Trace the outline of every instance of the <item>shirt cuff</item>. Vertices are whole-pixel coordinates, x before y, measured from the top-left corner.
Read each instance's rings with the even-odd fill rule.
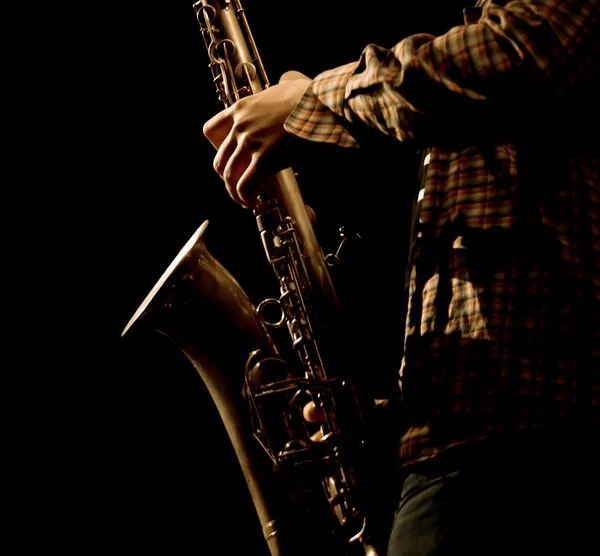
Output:
[[[322,142],[336,145],[342,147],[358,147],[358,142],[349,132],[346,125],[351,122],[346,122],[344,115],[344,102],[347,82],[357,66],[355,62],[319,74],[313,81],[312,85],[287,119],[284,126],[287,132],[300,138],[316,142]]]

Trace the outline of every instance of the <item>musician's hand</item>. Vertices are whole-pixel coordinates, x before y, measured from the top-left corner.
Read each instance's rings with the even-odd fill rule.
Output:
[[[306,404],[303,408],[303,416],[306,421],[310,423],[317,423],[325,421],[325,414],[323,409],[315,404],[315,402],[311,401]],[[320,430],[311,435],[311,440],[318,442],[322,439],[323,434],[321,430]]]
[[[391,402],[387,399],[374,399],[372,407],[368,408],[368,412],[370,420],[369,427],[376,429],[371,432],[371,437],[378,436],[382,437],[377,441],[381,443],[383,438],[387,437],[386,432],[392,430],[386,440],[395,443],[397,436],[394,428],[399,425],[395,420],[398,414],[397,401]],[[303,418],[310,423],[324,423],[326,419],[324,410],[321,406],[317,406],[314,401],[310,401],[303,406]],[[320,441],[322,437],[322,432],[320,430],[310,436],[313,441]]]
[[[260,178],[273,174],[291,165],[292,159],[290,149],[291,138],[284,129],[283,124],[311,84],[311,79],[298,72],[291,71],[283,75],[279,83],[260,92],[241,99],[212,118],[204,125],[203,132],[217,150],[214,160],[214,168],[222,178],[231,197],[237,202],[246,207],[250,206],[260,192]]]

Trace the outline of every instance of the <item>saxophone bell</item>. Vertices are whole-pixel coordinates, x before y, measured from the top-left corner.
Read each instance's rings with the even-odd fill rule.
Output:
[[[308,548],[297,533],[297,525],[302,519],[291,500],[273,478],[272,462],[268,460],[255,438],[254,422],[249,417],[246,368],[250,365],[274,368],[283,364],[273,340],[249,298],[236,280],[209,252],[205,239],[209,223],[207,219],[189,239],[136,310],[120,335],[143,333],[154,330],[167,337],[187,358],[200,376],[214,402],[233,448],[251,497],[270,556],[304,556]],[[314,537],[318,533],[315,526],[310,536]]]

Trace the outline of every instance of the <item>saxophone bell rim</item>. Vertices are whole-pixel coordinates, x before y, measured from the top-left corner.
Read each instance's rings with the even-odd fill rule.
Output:
[[[210,221],[206,219],[198,228],[182,248],[164,272],[140,305],[136,310],[131,318],[121,333],[121,337],[125,336],[127,333],[148,307],[152,300],[164,285],[173,272],[181,263],[194,246],[203,235]]]

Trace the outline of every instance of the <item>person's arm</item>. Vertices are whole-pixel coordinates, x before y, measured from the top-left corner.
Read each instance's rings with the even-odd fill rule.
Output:
[[[204,133],[218,150],[214,167],[222,177],[232,198],[246,205],[251,203],[261,186],[260,178],[293,163],[296,155],[315,143],[351,147],[370,134],[385,135],[404,142],[411,141],[426,143],[459,139],[460,134],[470,134],[480,141],[488,133],[496,140],[501,140],[503,130],[513,134],[530,129],[541,132],[540,123],[559,136],[561,124],[581,117],[586,105],[587,83],[597,72],[598,46],[599,0],[515,0],[503,6],[489,4],[479,22],[454,27],[439,37],[423,34],[410,35],[388,50],[370,44],[359,61],[323,72],[312,81],[304,78],[289,80],[242,99],[206,123]]]
[[[541,111],[564,99],[570,92],[584,90],[586,76],[597,71],[599,0],[515,0],[504,5],[490,4],[476,23],[454,27],[442,36],[419,34],[407,37],[388,50],[374,45],[367,46],[359,61],[321,73],[285,123],[285,129],[296,136],[313,141],[333,143],[343,146],[353,146],[362,128],[368,128],[403,141],[441,139],[450,139],[458,132],[486,130],[497,135],[496,126],[513,126],[525,117],[539,120]],[[543,116],[551,120],[556,115],[548,113]]]

